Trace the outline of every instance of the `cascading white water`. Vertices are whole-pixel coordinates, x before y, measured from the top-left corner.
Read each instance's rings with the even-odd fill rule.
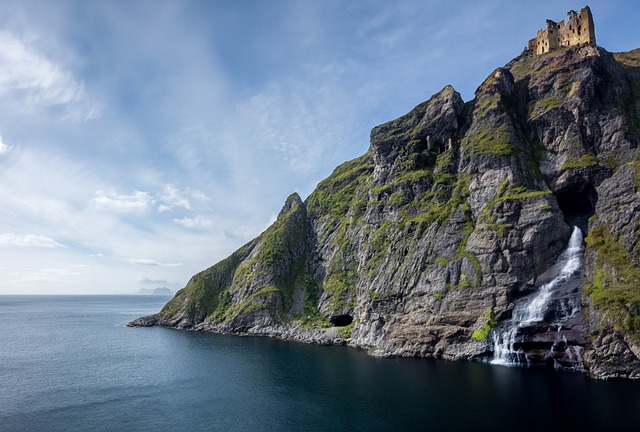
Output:
[[[494,356],[491,362],[492,364],[507,365],[521,364],[527,362],[524,352],[513,350],[519,330],[527,325],[544,320],[544,316],[555,289],[571,278],[581,268],[583,253],[583,242],[582,233],[578,226],[574,228],[567,247],[557,260],[561,269],[558,275],[541,287],[535,295],[528,301],[517,306],[513,311],[511,327],[502,332],[492,331]],[[563,305],[561,309],[570,316],[576,313],[578,309],[575,305]]]
[[[582,234],[580,228],[574,227],[567,249],[559,256],[559,261],[564,264],[559,274],[552,280],[540,288],[537,294],[531,301],[522,308],[516,309],[513,316],[513,321],[518,324],[538,321],[542,321],[550,298],[555,288],[570,278],[581,266],[583,248],[582,245]]]

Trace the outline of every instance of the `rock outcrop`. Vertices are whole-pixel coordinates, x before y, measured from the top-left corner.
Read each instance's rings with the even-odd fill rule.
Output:
[[[194,276],[158,314],[138,319],[130,325],[156,325],[222,332],[259,334],[317,343],[348,343],[377,355],[489,360],[493,357],[493,329],[507,324],[516,305],[537,292],[568,240],[574,225],[580,227],[587,240],[583,272],[562,295],[580,306],[563,325],[552,325],[553,309],[519,342],[530,363],[582,369],[596,377],[640,377],[640,257],[638,243],[640,161],[637,148],[640,137],[640,50],[613,55],[601,48],[586,46],[536,56],[525,53],[492,73],[478,89],[474,99],[466,104],[450,85],[402,117],[372,129],[369,152],[338,167],[304,202],[295,194],[289,197],[273,226],[221,262]],[[558,336],[563,338],[562,350],[558,349]]]

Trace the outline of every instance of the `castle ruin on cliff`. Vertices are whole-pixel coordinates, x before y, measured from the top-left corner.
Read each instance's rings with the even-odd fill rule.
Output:
[[[563,47],[589,45],[596,45],[595,28],[592,14],[590,10],[589,6],[584,6],[579,13],[574,10],[569,11],[567,21],[556,22],[548,19],[546,28],[538,30],[536,38],[532,39],[528,42],[528,50],[540,54],[546,53]]]

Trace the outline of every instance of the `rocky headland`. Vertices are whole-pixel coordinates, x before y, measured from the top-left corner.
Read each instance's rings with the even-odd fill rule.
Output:
[[[479,87],[473,100],[465,103],[450,85],[403,116],[372,129],[370,149],[362,156],[340,166],[303,202],[297,194],[290,195],[273,226],[222,261],[194,276],[159,313],[132,321],[131,326],[162,326],[219,332],[264,335],[319,344],[345,343],[381,356],[409,356],[488,361],[497,360],[499,348],[507,351],[507,362],[582,370],[596,378],[623,377],[640,379],[640,225],[640,159],[640,50],[613,54],[597,46],[570,47],[537,56],[528,51],[492,73]],[[524,304],[529,305],[561,271],[572,231],[579,236],[572,257],[579,257],[579,268],[553,287],[538,317],[518,322]]]

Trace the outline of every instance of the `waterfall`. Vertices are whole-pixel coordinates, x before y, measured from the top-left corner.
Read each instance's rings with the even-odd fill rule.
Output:
[[[556,264],[560,269],[557,275],[550,281],[539,288],[537,292],[528,299],[514,308],[510,327],[500,331],[496,328],[492,332],[494,357],[491,361],[492,364],[509,365],[524,364],[528,363],[527,357],[523,350],[515,350],[514,345],[521,330],[535,323],[544,321],[544,317],[549,308],[550,302],[555,291],[576,274],[582,266],[583,252],[583,242],[582,233],[578,226],[574,228],[567,247],[559,257]],[[579,305],[563,302],[558,306],[560,319],[575,315],[579,309]]]

